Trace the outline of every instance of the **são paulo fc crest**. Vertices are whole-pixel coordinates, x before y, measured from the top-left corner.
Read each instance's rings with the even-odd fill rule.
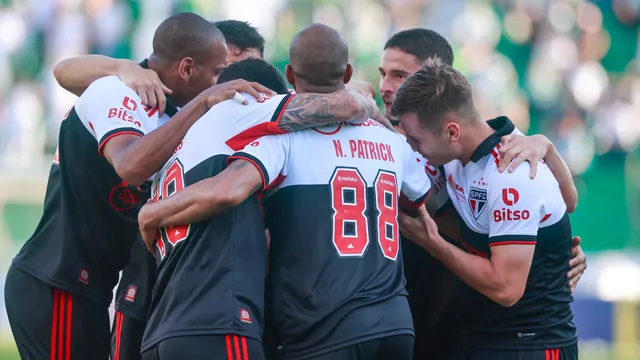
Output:
[[[487,200],[487,189],[479,189],[474,187],[470,187],[469,198],[469,203],[470,209],[475,219],[477,220],[482,212],[486,206]]]

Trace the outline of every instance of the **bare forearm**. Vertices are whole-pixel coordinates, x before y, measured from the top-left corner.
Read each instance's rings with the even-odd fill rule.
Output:
[[[557,151],[555,147],[551,144],[545,160],[549,168],[558,182],[560,187],[561,192],[564,201],[567,207],[567,211],[570,213],[574,212],[577,205],[578,194],[570,171],[567,165]]]
[[[160,170],[165,163],[172,155],[182,140],[189,129],[199,118],[205,114],[208,109],[201,99],[196,98],[179,111],[172,119],[162,126],[156,129],[144,136],[138,139],[126,148],[125,152],[121,157],[126,165],[127,169],[126,171],[137,184],[141,183]]]
[[[151,210],[146,213],[147,219],[140,219],[146,226],[163,227],[196,223],[210,218],[231,208],[232,204],[222,202],[212,201],[209,195],[211,192],[207,190],[207,182],[200,182],[172,196],[150,205]]]
[[[80,96],[93,81],[106,76],[117,75],[124,62],[128,62],[129,60],[114,59],[100,55],[87,55],[64,60],[57,64],[53,70],[54,76],[59,85],[68,91]]]
[[[364,120],[372,117],[376,117],[378,109],[374,107],[368,99],[356,91],[350,90],[343,90],[328,94],[322,94],[310,93],[296,94],[287,105],[279,122],[278,127],[282,130],[289,132],[351,120]]]
[[[434,256],[444,263],[454,274],[467,284],[479,292],[498,303],[504,303],[504,287],[503,282],[499,281],[497,274],[491,261],[482,257],[466,253],[460,249],[441,238],[433,242],[427,249]]]

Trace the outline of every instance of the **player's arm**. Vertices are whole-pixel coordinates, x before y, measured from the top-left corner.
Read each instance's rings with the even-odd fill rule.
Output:
[[[202,180],[169,197],[156,202],[146,204],[140,211],[138,219],[141,232],[151,252],[156,228],[195,223],[212,217],[239,205],[256,192],[265,188],[277,178],[284,165],[289,142],[288,135],[283,135],[272,135],[261,138],[249,145],[243,150],[228,158],[229,166],[219,174],[211,178]]]
[[[492,184],[497,191],[488,193],[487,211],[490,211],[489,242],[491,249],[491,258],[485,258],[467,253],[443,239],[439,234],[437,226],[424,209],[420,210],[420,218],[416,219],[401,215],[401,229],[407,236],[425,248],[438,258],[462,280],[477,291],[503,306],[512,306],[520,300],[524,292],[534,254],[538,227],[540,220],[539,201],[536,197],[536,186],[521,170],[515,174],[501,175],[509,178],[494,179]],[[526,210],[529,214],[526,220],[513,216],[519,220],[494,215],[504,213],[506,207],[513,213],[517,211],[520,215]],[[508,189],[506,195],[502,194],[502,189]],[[529,181],[517,181],[522,178]]]
[[[126,131],[118,131],[103,133],[100,137],[99,151],[110,163],[122,179],[129,184],[139,185],[159,170],[171,156],[191,126],[215,104],[231,98],[238,92],[246,92],[257,97],[262,97],[259,93],[270,93],[272,91],[256,83],[250,83],[243,80],[236,80],[213,86],[202,93],[184,107],[165,124],[143,136],[139,133],[134,133]],[[90,113],[89,118],[94,119],[94,125],[106,118],[108,111],[98,98],[95,106],[89,109]],[[133,90],[127,88],[132,95]]]
[[[289,132],[346,121],[354,120],[358,121],[370,118],[377,119],[380,115],[379,110],[369,98],[354,90],[342,90],[327,94],[311,93],[296,94],[291,97],[280,117],[277,121],[277,128],[281,131]]]
[[[543,135],[538,134],[530,136],[526,136],[513,134],[502,137],[502,145],[499,150],[501,157],[499,168],[503,171],[508,168],[508,172],[513,172],[522,162],[529,161],[531,165],[530,177],[534,178],[536,174],[539,162],[544,159],[560,186],[561,192],[569,214],[576,210],[578,195],[572,175],[567,165],[564,161],[551,141]]]
[[[155,71],[143,68],[133,61],[122,59],[115,59],[100,55],[86,55],[64,60],[57,64],[53,70],[54,77],[60,86],[79,97],[88,88],[91,83],[100,78],[107,76],[117,76],[140,96],[142,104],[152,107],[158,105],[160,114],[164,112],[166,101],[166,94],[171,94],[171,90],[164,85]]]

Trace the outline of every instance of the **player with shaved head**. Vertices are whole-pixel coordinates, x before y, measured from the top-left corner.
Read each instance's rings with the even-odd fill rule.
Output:
[[[347,122],[294,133],[259,138],[227,159],[231,164],[217,176],[199,182],[168,198],[148,204],[141,211],[139,221],[146,243],[153,245],[156,228],[188,223],[195,224],[225,210],[228,203],[239,204],[256,191],[264,190],[266,223],[271,235],[269,270],[272,303],[279,359],[411,359],[413,347],[413,325],[404,287],[398,216],[400,200],[414,209],[423,204],[430,186],[427,176],[405,139],[370,119],[354,123]],[[290,63],[286,68],[286,77],[296,90],[295,98],[313,92],[343,91],[352,74],[346,41],[336,30],[322,24],[314,24],[304,29],[293,38],[290,51]]]

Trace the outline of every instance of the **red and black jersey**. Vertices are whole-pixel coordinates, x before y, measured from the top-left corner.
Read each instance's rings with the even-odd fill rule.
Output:
[[[111,138],[123,134],[143,135],[155,127],[158,120],[157,108],[147,109],[142,105],[139,96],[115,76],[100,78],[93,82],[68,113],[61,125],[58,148],[50,172],[45,199],[43,215],[34,233],[19,252],[13,262],[16,267],[55,287],[88,297],[100,303],[108,305],[112,297],[112,290],[118,280],[119,272],[129,260],[131,246],[138,232],[137,215],[140,204],[145,202],[145,192],[138,187],[125,184],[101,153],[104,146]]]
[[[264,282],[266,274],[266,242],[262,214],[256,196],[252,196],[240,205],[208,220],[197,223],[161,229],[156,242],[157,279],[152,298],[147,326],[142,343],[142,351],[148,350],[162,340],[178,336],[197,335],[235,334],[261,340],[264,302]],[[165,198],[198,181],[215,176],[225,169],[227,157],[257,137],[267,134],[282,133],[278,128],[278,119],[292,95],[277,95],[260,103],[247,95],[249,105],[240,105],[231,99],[216,105],[192,126],[173,156],[156,176],[152,186],[152,194],[155,199]]]
[[[266,191],[264,205],[266,220],[271,236],[269,269],[273,308],[279,341],[278,357],[284,359],[314,357],[346,346],[380,337],[413,333],[412,321],[406,298],[398,222],[399,205],[403,198],[407,205],[418,206],[424,202],[430,183],[423,166],[404,139],[371,119],[357,124],[345,123],[282,135],[264,137],[253,142],[230,158],[248,160],[260,170]]]

